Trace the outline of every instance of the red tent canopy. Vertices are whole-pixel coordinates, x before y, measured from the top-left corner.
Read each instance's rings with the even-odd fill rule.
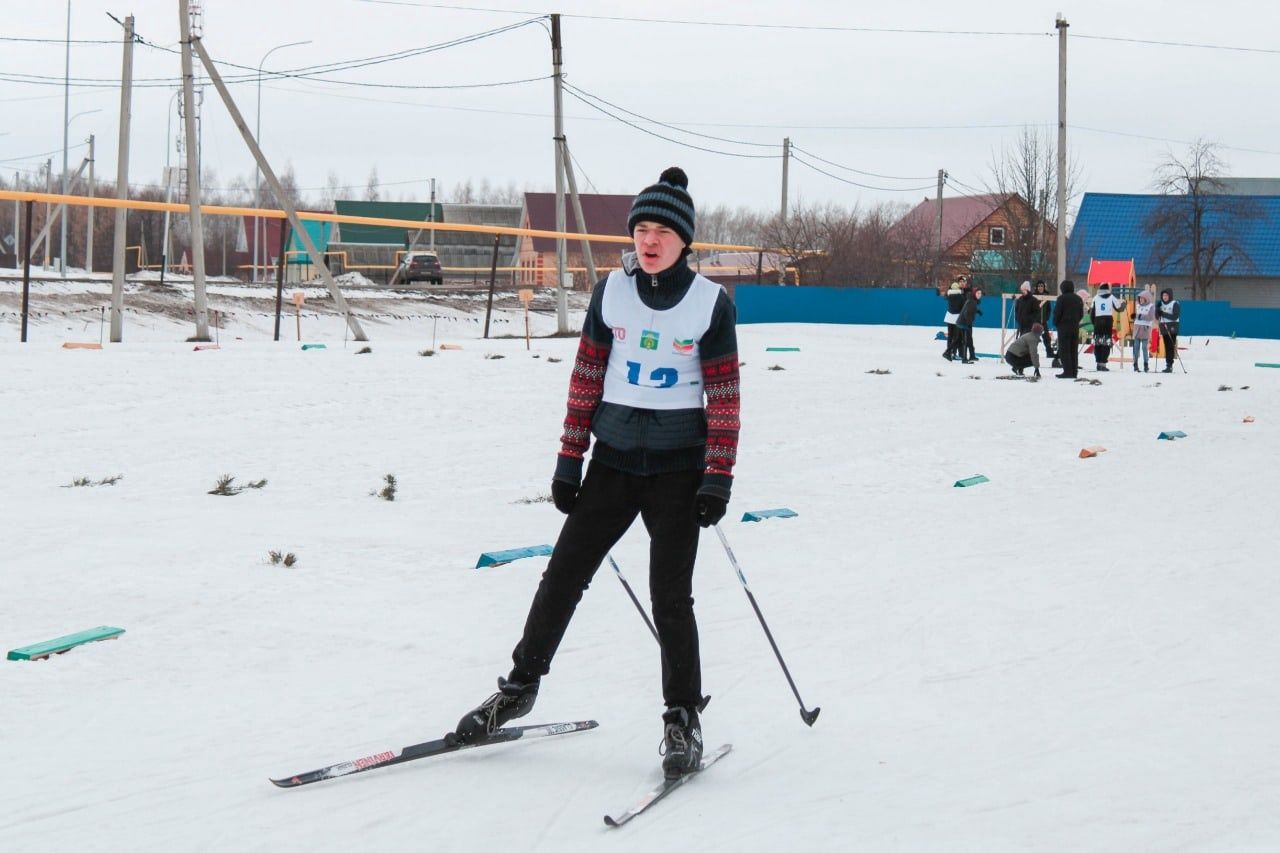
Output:
[[[1111,285],[1130,286],[1136,286],[1136,268],[1133,260],[1105,260],[1091,259],[1088,273],[1087,284],[1093,286],[1104,283]]]

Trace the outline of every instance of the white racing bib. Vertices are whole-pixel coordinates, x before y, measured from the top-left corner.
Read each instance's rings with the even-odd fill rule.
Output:
[[[605,373],[603,401],[637,408],[666,410],[703,407],[703,392],[699,341],[709,328],[716,301],[723,287],[697,274],[684,297],[672,308],[660,311],[649,308],[640,300],[636,278],[616,269],[607,277],[602,305],[603,320],[612,331],[613,341]]]

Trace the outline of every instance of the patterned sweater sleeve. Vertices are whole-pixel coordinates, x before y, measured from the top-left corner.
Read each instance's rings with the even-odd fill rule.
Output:
[[[738,446],[740,426],[740,390],[739,365],[736,336],[736,308],[725,292],[718,298],[708,330],[700,342],[701,367],[704,387],[707,430],[704,475],[699,492],[729,499]]]
[[[556,467],[553,479],[575,484],[580,484],[585,454],[589,447],[591,422],[603,395],[605,371],[612,343],[612,332],[604,321],[602,309],[605,280],[600,280],[594,289],[581,335],[569,386],[567,408]]]

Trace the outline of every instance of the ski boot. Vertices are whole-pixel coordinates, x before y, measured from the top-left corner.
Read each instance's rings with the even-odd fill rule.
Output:
[[[525,683],[498,677],[498,691],[492,695],[460,720],[453,735],[459,743],[469,743],[482,741],[513,719],[525,716],[531,711],[536,699],[540,682],[536,680]]]
[[[664,740],[659,752],[664,755],[662,766],[665,778],[675,779],[700,769],[703,750],[703,741],[697,711],[678,706],[669,709],[663,714],[664,730]]]

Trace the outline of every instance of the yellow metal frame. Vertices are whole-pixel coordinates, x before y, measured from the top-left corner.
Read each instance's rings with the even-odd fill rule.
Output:
[[[564,238],[576,241],[586,240],[630,245],[634,242],[630,236],[584,234],[502,226],[475,225],[460,223],[435,223],[412,220],[346,215],[309,211],[298,211],[299,220],[310,221],[358,224],[399,228],[551,238]],[[114,208],[181,213],[189,211],[189,205],[172,203],[11,190],[0,190],[0,200],[28,201],[100,208]],[[284,210],[214,205],[201,205],[202,214],[221,216],[254,216],[271,219],[287,219]],[[729,244],[695,243],[690,248],[701,250],[764,252],[776,251],[759,247]]]

